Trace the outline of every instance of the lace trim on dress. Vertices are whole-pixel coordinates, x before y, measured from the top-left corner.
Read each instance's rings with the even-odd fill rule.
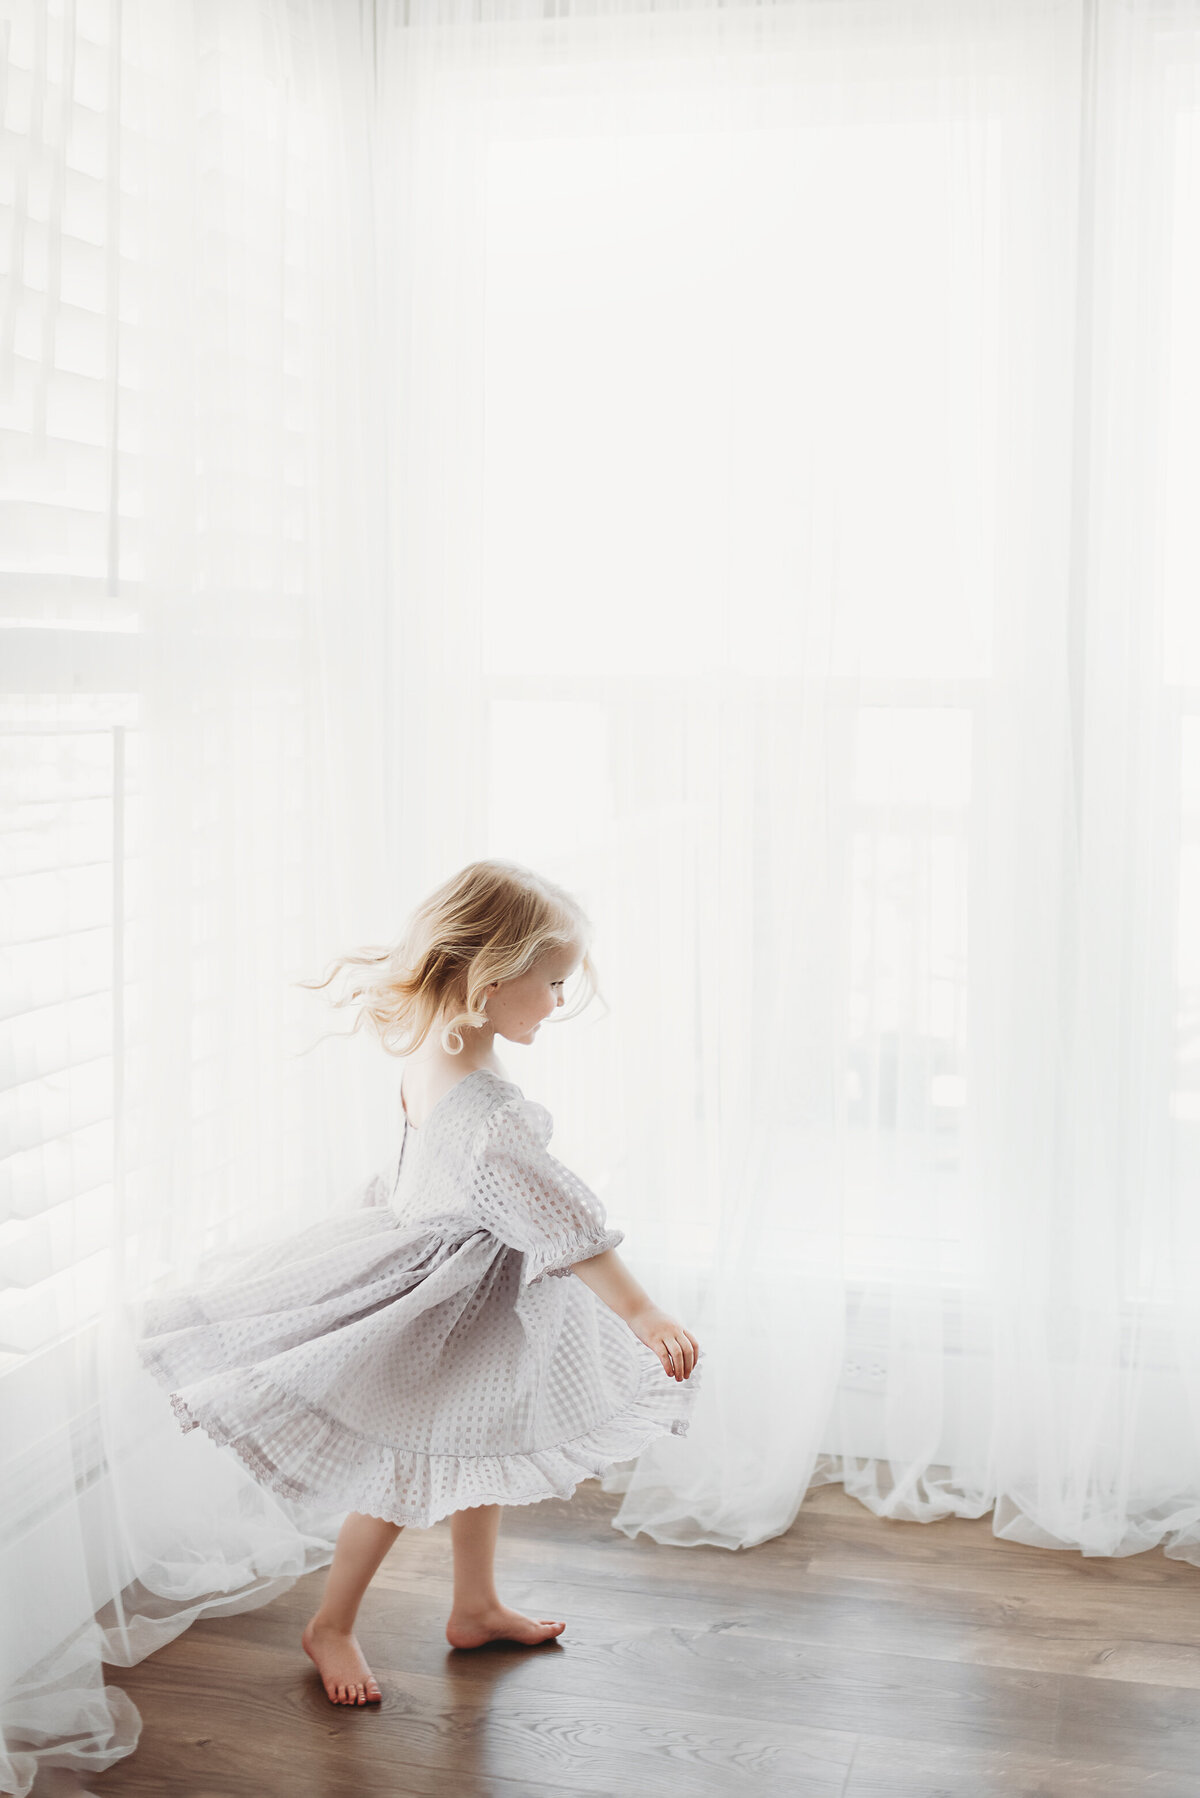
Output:
[[[617,1246],[625,1239],[625,1232],[615,1228],[606,1228],[600,1231],[590,1230],[580,1231],[565,1241],[525,1252],[521,1281],[523,1287],[536,1283],[544,1276],[563,1277],[572,1275],[574,1263],[586,1260]]]
[[[457,1510],[486,1504],[521,1505],[551,1497],[569,1498],[580,1481],[597,1476],[617,1462],[636,1457],[651,1440],[664,1434],[686,1435],[689,1419],[679,1415],[676,1387],[648,1348],[639,1360],[637,1389],[621,1410],[571,1440],[538,1449],[499,1455],[464,1456],[397,1449],[354,1433],[336,1419],[278,1387],[258,1369],[244,1369],[203,1382],[205,1396],[171,1393],[171,1402],[182,1429],[202,1428],[217,1443],[231,1448],[259,1481],[290,1499],[336,1510],[342,1506],[406,1526],[428,1527]],[[698,1387],[702,1367],[697,1362],[688,1384]]]

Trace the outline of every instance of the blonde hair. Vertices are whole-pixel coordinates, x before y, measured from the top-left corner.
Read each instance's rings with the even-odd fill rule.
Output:
[[[577,901],[564,889],[519,864],[501,860],[474,861],[434,891],[416,910],[396,944],[338,956],[323,980],[296,983],[314,990],[326,988],[339,972],[352,968],[367,968],[333,1004],[359,1007],[350,1035],[365,1025],[375,1030],[388,1053],[404,1057],[420,1046],[446,1011],[450,1013],[438,1036],[446,1053],[462,1053],[464,1029],[488,1023],[483,1001],[489,982],[522,976],[546,952],[578,944],[584,983],[582,1003],[560,1014],[575,1017],[598,991],[595,970],[586,949],[592,925]]]

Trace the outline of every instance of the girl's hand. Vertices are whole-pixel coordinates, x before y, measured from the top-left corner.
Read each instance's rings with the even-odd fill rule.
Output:
[[[635,1336],[658,1355],[667,1373],[678,1380],[685,1380],[690,1376],[698,1357],[699,1345],[695,1337],[681,1325],[657,1308],[649,1308],[636,1314],[628,1320]]]

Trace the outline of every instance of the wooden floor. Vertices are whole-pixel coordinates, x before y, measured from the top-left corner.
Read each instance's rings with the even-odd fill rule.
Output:
[[[349,1711],[331,1706],[297,1640],[325,1576],[317,1572],[260,1611],[201,1622],[136,1668],[107,1671],[143,1712],[142,1742],[134,1755],[89,1782],[99,1798],[138,1793],[161,1798],[400,1798],[563,1798],[572,1793],[631,1798],[752,1795],[756,1798],[1124,1798],[1200,1796],[1200,1571],[1154,1551],[1117,1561],[1027,1548],[995,1539],[989,1518],[922,1525],[881,1521],[834,1485],[810,1491],[790,1532],[747,1551],[665,1548],[611,1528],[619,1500],[590,1480],[572,1498],[505,1510],[497,1563],[501,1597],[529,1614],[566,1618],[564,1635],[543,1647],[451,1651],[443,1635],[450,1589],[450,1525],[403,1531],[365,1601],[358,1633],[386,1696],[382,1706]]]

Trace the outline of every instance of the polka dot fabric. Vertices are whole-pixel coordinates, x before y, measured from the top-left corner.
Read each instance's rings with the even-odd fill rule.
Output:
[[[676,1383],[647,1346],[571,1272],[571,1266],[623,1241],[594,1192],[549,1153],[551,1114],[491,1070],[476,1070],[444,1095],[418,1131],[405,1122],[396,1161],[367,1181],[355,1209],[226,1259],[204,1285],[143,1300],[138,1350],[145,1365],[168,1390],[182,1429],[200,1428],[235,1452],[260,1482],[290,1497],[425,1528],[462,1507],[569,1497],[580,1481],[635,1455],[658,1434],[686,1434],[702,1369]]]

